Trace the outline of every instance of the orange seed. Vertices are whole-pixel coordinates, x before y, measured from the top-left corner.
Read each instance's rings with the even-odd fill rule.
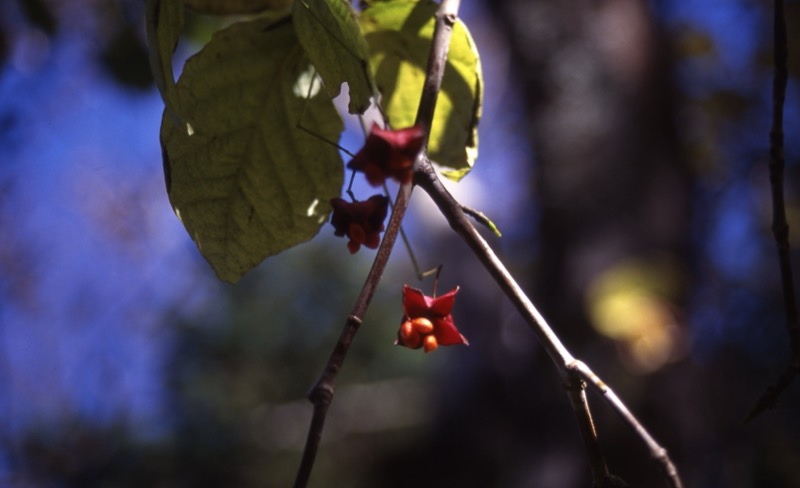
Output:
[[[434,329],[433,323],[428,319],[424,317],[416,317],[411,322],[414,327],[414,329],[422,335],[427,335],[432,333]]]
[[[436,337],[433,335],[428,335],[424,338],[423,345],[424,349],[426,353],[430,352],[434,350],[438,347],[438,343]]]

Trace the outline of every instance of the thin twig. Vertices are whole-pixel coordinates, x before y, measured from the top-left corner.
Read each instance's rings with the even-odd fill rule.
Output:
[[[415,124],[422,127],[426,137],[422,152],[427,153],[428,136],[431,128],[434,112],[444,73],[451,36],[460,4],[460,0],[442,0],[440,6],[435,15],[435,24],[430,53],[417,114]]]
[[[577,364],[583,364],[575,359],[564,346],[551,328],[469,220],[460,205],[446,189],[438,178],[430,162],[427,158],[415,171],[415,183],[428,193],[454,230],[460,234],[520,313],[524,317],[557,368],[571,400],[588,453],[596,486],[608,486],[613,477],[608,472],[599,450],[591,416],[584,397],[573,393],[583,388],[582,381],[589,379],[575,373]],[[653,456],[661,465],[672,488],[681,488],[682,484],[675,467],[664,448],[657,444],[651,435],[646,431],[614,393],[605,386],[604,397],[609,403],[631,426],[649,448]],[[592,373],[590,382],[597,387],[605,384]]]
[[[660,465],[671,486],[677,488],[682,486],[677,470],[664,448],[659,445],[619,398],[611,388],[604,382],[582,361],[575,361],[567,366],[568,368],[597,390],[630,427],[634,430],[647,446],[652,456]]]
[[[610,474],[599,444],[595,427],[589,406],[585,390],[585,384],[582,380],[578,379],[564,386],[570,398],[570,402],[577,419],[580,432],[589,458],[594,486],[599,487],[604,485],[603,480],[609,479]]]
[[[294,484],[294,488],[303,488],[307,485],[315,460],[329,406],[333,399],[336,379],[355,336],[361,324],[361,319],[368,308],[392,251],[412,190],[412,185],[408,183],[400,186],[393,210],[382,241],[377,251],[376,257],[354,306],[336,345],[320,377],[311,390],[308,396],[314,407],[312,419],[301,462]]]
[[[417,279],[421,280],[430,273],[430,271],[422,272],[412,248],[409,240],[402,226],[399,229],[400,237],[410,259],[416,275]],[[394,208],[394,203],[389,193],[388,188],[384,182],[383,188],[385,194],[389,200],[389,204],[391,208]]]
[[[317,453],[329,407],[333,399],[336,379],[366,311],[382,276],[398,234],[414,185],[410,182],[400,185],[389,222],[375,259],[359,295],[336,345],[320,377],[308,395],[314,406],[311,422],[302,459],[294,484],[294,488],[303,488],[307,486]],[[441,84],[450,38],[460,2],[456,0],[443,0],[436,15],[436,25],[432,41],[428,68],[419,106],[416,123],[422,126],[426,135],[425,144],[415,163],[415,167],[419,166],[419,160],[426,159],[427,135],[431,126],[434,110]]]
[[[794,287],[789,240],[789,228],[786,217],[784,199],[784,141],[783,118],[785,95],[788,76],[787,60],[788,56],[787,37],[783,0],[774,0],[774,61],[772,126],[770,132],[770,159],[769,168],[773,210],[772,230],[777,246],[785,309],[787,331],[789,336],[792,356],[789,364],[784,370],[776,383],[768,388],[745,418],[745,423],[755,418],[767,409],[774,408],[780,395],[800,372],[800,325]]]

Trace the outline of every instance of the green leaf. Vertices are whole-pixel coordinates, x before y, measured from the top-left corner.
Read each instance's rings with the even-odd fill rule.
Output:
[[[292,14],[297,35],[309,58],[322,77],[328,93],[332,98],[339,95],[342,83],[347,82],[349,90],[349,112],[363,114],[369,106],[374,84],[368,65],[369,54],[366,42],[356,21],[350,4],[345,0],[297,0],[293,6]]]
[[[148,0],[146,15],[146,29],[151,69],[158,89],[167,109],[174,120],[181,120],[176,91],[172,63],[172,56],[179,40],[184,21],[184,13],[183,2],[179,0]]]
[[[362,13],[359,19],[371,52],[370,60],[379,90],[383,95],[383,107],[393,127],[400,128],[414,125],[429,55],[434,26],[434,16],[439,4],[424,0],[419,2],[395,0],[391,1],[372,2]],[[448,168],[443,174],[457,182],[472,168],[477,157],[478,138],[477,127],[482,109],[483,83],[480,62],[476,47],[465,25],[459,20],[454,27],[449,50],[448,61],[436,107],[429,145],[429,156],[439,164]]]
[[[264,20],[236,24],[216,34],[204,48],[187,62],[177,86],[182,105],[193,107],[193,126],[188,129],[166,115],[162,118],[161,139],[168,193],[174,209],[203,256],[207,259],[220,279],[233,283],[264,259],[314,237],[330,213],[329,199],[340,195],[343,179],[343,163],[337,150],[298,128],[301,115],[303,127],[330,141],[337,141],[343,129],[343,123],[330,98],[321,91],[289,21],[285,20],[274,24]],[[310,83],[312,98],[306,101]]]

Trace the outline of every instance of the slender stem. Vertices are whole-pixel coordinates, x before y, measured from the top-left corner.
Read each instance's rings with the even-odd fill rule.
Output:
[[[416,275],[417,279],[422,280],[425,275],[422,271],[417,261],[409,240],[402,226],[399,231],[401,239],[410,259]],[[394,203],[389,194],[386,184],[384,184],[384,191],[386,195],[389,200],[389,203],[392,208],[394,207]]]
[[[634,430],[647,446],[653,458],[660,464],[672,488],[679,488],[683,486],[675,466],[668,455],[666,449],[659,445],[655,440],[630,411],[610,387],[604,382],[584,363],[580,361],[575,361],[566,366],[573,372],[597,390],[630,427]]]
[[[308,482],[315,460],[329,406],[333,399],[336,379],[356,334],[362,322],[361,318],[365,313],[379,283],[397,237],[403,217],[407,208],[412,189],[411,183],[401,185],[395,201],[395,205],[382,241],[377,251],[376,257],[354,306],[346,321],[345,326],[321,375],[311,390],[308,396],[314,407],[312,419],[300,467],[294,484],[295,488],[305,487]]]
[[[433,120],[433,116],[445,69],[451,34],[457,18],[460,0],[443,0],[435,16],[435,25],[430,55],[428,59],[427,74],[423,86],[415,124],[422,127],[426,135],[425,145],[422,152],[426,152],[428,137]]]
[[[789,241],[789,227],[787,221],[784,200],[784,171],[785,167],[783,117],[788,71],[787,63],[788,53],[786,27],[783,0],[775,0],[774,27],[774,54],[775,70],[773,82],[773,116],[770,134],[770,176],[773,214],[772,227],[778,250],[786,313],[786,324],[790,339],[792,352],[796,355],[800,353],[800,327],[794,289]]]
[[[581,435],[584,441],[584,445],[589,458],[592,476],[595,481],[595,486],[603,486],[597,481],[607,479],[610,475],[604,457],[600,448],[594,423],[592,417],[585,390],[585,384],[582,380],[573,381],[571,385],[564,385],[570,398],[570,402],[575,413]]]
[[[794,287],[789,240],[789,228],[786,217],[784,198],[784,142],[783,115],[788,72],[787,60],[788,54],[786,25],[783,0],[774,0],[774,47],[773,105],[772,124],[770,132],[770,157],[769,170],[771,187],[773,216],[772,223],[772,231],[777,245],[779,266],[781,275],[786,321],[786,328],[789,336],[792,356],[789,364],[784,370],[774,385],[769,387],[746,417],[745,422],[749,422],[766,410],[773,408],[781,394],[800,372],[800,323]]]

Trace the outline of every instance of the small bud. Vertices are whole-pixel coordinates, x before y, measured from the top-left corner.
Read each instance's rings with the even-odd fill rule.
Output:
[[[434,324],[428,319],[424,317],[416,317],[411,322],[415,330],[424,336],[432,333],[434,329]]]
[[[380,242],[380,234],[384,229],[383,222],[387,214],[389,199],[383,195],[377,194],[364,201],[348,202],[340,198],[333,198],[330,202],[333,209],[331,216],[331,223],[335,229],[334,236],[347,236],[349,240],[347,246],[351,254],[355,253],[363,246],[373,249],[377,248]]]

